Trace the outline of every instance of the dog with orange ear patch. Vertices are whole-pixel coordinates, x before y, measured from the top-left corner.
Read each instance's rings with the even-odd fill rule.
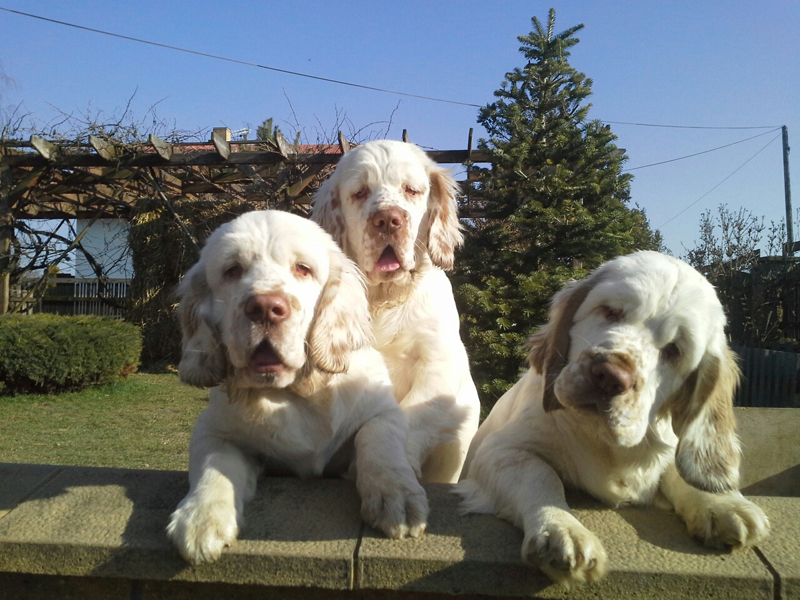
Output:
[[[424,482],[455,483],[458,479],[473,435],[478,427],[480,404],[470,373],[466,351],[460,337],[460,322],[450,282],[444,272],[453,266],[455,248],[462,242],[456,202],[457,183],[418,147],[404,142],[377,140],[358,146],[344,155],[330,178],[314,197],[312,219],[328,231],[365,274],[376,347],[388,366],[396,399],[409,419],[408,459]]]
[[[353,478],[361,498],[363,520],[392,538],[417,537],[425,531],[428,508],[427,497],[406,457],[408,421],[393,397],[390,378],[381,355],[372,348],[368,308],[361,273],[319,226],[298,216],[278,211],[253,211],[219,227],[207,240],[196,265],[187,273],[180,286],[178,314],[182,331],[182,356],[179,366],[180,381],[200,387],[211,387],[208,406],[199,417],[192,434],[189,452],[189,492],[173,513],[166,532],[182,556],[190,563],[212,562],[233,542],[244,523],[244,506],[255,494],[258,475],[345,476]]]
[[[610,506],[649,505],[659,492],[685,522],[691,534],[713,547],[736,547],[754,545],[768,536],[769,522],[763,511],[738,492],[740,452],[731,402],[740,373],[724,336],[725,314],[712,286],[702,275],[682,261],[654,252],[639,252],[607,262],[585,280],[568,284],[554,299],[548,324],[528,342],[530,370],[499,400],[473,440],[458,490],[466,512],[496,513],[524,530],[522,561],[543,571],[554,581],[566,584],[600,579],[608,566],[602,542],[573,516],[565,502],[564,485],[582,489]]]

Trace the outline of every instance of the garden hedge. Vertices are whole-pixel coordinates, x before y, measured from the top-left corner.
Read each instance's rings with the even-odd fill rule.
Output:
[[[123,379],[137,370],[142,347],[141,333],[135,325],[115,319],[91,316],[63,316],[47,314],[0,316],[0,393],[43,393],[69,391]]]

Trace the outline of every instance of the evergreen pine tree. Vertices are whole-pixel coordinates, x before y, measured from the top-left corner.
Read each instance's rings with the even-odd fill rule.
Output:
[[[480,210],[483,216],[468,220],[466,242],[457,260],[454,281],[462,314],[463,337],[471,358],[473,374],[484,402],[491,403],[516,381],[524,360],[523,344],[533,330],[545,321],[549,300],[568,278],[580,278],[609,258],[639,249],[660,249],[661,235],[651,230],[642,210],[629,207],[631,175],[621,173],[626,156],[615,144],[616,136],[601,122],[587,119],[592,81],[568,64],[569,50],[579,42],[575,35],[583,24],[554,35],[555,9],[550,10],[546,27],[534,16],[532,32],[518,37],[527,65],[507,73],[492,103],[480,109],[479,122],[489,133],[489,139],[480,141],[479,148],[491,155],[491,169],[470,168],[473,185],[468,204]]]

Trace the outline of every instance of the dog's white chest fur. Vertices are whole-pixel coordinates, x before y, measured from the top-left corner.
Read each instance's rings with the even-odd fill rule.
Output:
[[[561,475],[565,483],[588,492],[611,506],[638,505],[650,504],[657,490],[662,475],[667,466],[674,458],[676,440],[668,420],[660,420],[652,426],[646,437],[636,446],[629,448],[614,447],[604,441],[605,432],[603,426],[590,420],[576,420],[572,414],[564,411],[550,415],[554,426],[559,431],[557,448],[547,459]]]
[[[270,396],[248,401],[231,402],[222,389],[216,388],[211,392],[209,406],[199,419],[211,430],[225,439],[236,440],[236,444],[270,467],[278,471],[285,470],[303,477],[320,476],[333,455],[352,433],[345,423],[334,423],[329,414],[330,406],[317,406],[298,398],[289,398],[289,392],[279,393],[271,392]]]

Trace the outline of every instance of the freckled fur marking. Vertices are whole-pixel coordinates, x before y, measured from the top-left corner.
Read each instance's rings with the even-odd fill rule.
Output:
[[[527,359],[530,366],[544,376],[547,382],[543,396],[543,402],[546,413],[561,407],[554,390],[555,382],[561,371],[567,365],[570,343],[569,331],[572,327],[575,314],[592,289],[604,279],[604,273],[597,273],[582,281],[571,283],[554,297],[550,313],[550,320],[540,331],[532,336],[527,344],[529,351]]]
[[[583,489],[610,505],[649,504],[661,497],[684,521],[690,533],[712,547],[755,546],[768,535],[770,524],[764,512],[736,489],[740,454],[731,403],[739,372],[724,336],[724,312],[712,286],[696,270],[676,259],[652,252],[639,252],[607,262],[584,283],[570,284],[554,301],[548,325],[533,337],[529,354],[531,369],[496,403],[473,440],[465,466],[465,475],[456,487],[466,511],[492,512],[524,529],[522,561],[537,567],[556,581],[568,585],[602,577],[607,557],[599,539],[572,515],[563,493],[564,484]],[[605,355],[618,364],[633,365],[643,381],[636,393],[610,399],[608,410],[602,403],[609,398],[590,399],[583,394],[592,358]],[[662,331],[682,330],[683,353],[675,361],[664,358]],[[540,401],[552,384],[551,365],[561,369],[556,383],[563,410],[551,411]],[[596,308],[606,303],[630,309],[624,321],[610,321]],[[592,280],[601,275],[608,278],[592,286]],[[587,403],[597,410],[585,410]]]
[[[354,474],[364,521],[391,538],[417,537],[425,531],[428,508],[426,497],[405,452],[408,424],[391,391],[391,383],[383,358],[370,345],[369,312],[361,273],[320,227],[303,218],[280,211],[253,211],[217,229],[208,239],[198,262],[182,282],[180,311],[183,328],[183,354],[179,369],[181,380],[211,388],[208,405],[194,427],[189,459],[189,492],[170,516],[166,534],[184,559],[193,564],[215,561],[235,541],[242,523],[244,505],[255,495],[259,474],[305,476]],[[243,310],[247,299],[264,289],[282,293],[299,308],[268,326],[253,322]],[[253,270],[234,281],[224,279],[225,256],[238,248],[254,260]],[[329,273],[327,283],[315,277],[296,277],[296,255],[304,255],[319,275]],[[264,341],[268,341],[279,361],[265,353]]]
[[[457,480],[469,443],[477,427],[480,405],[469,371],[467,356],[459,335],[458,318],[450,284],[442,270],[452,268],[454,248],[462,242],[456,203],[457,184],[420,149],[408,143],[377,140],[360,146],[343,156],[330,179],[314,198],[312,218],[329,229],[330,188],[349,194],[361,184],[369,185],[371,196],[363,205],[344,197],[337,212],[342,214],[347,240],[340,244],[366,275],[369,301],[379,349],[387,361],[393,380],[395,396],[410,418],[408,452],[425,481],[451,483]],[[375,212],[391,206],[404,210],[407,216],[404,230],[395,237],[374,234],[368,220]],[[390,272],[374,268],[387,245],[392,246],[401,268]],[[413,187],[419,194],[409,194],[405,186]]]

